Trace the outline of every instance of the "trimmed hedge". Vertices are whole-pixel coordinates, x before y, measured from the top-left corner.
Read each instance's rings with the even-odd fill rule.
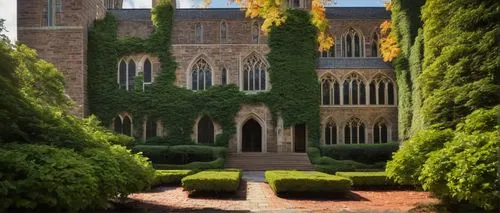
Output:
[[[318,148],[313,147],[309,147],[307,151],[311,162],[318,171],[333,174],[340,171],[384,171],[386,162],[377,162],[373,164],[365,164],[357,162],[350,160],[336,160],[329,157],[321,156]]]
[[[215,169],[220,169],[224,167],[225,159],[223,158],[216,158],[218,159],[212,161],[206,162],[194,162],[186,164],[181,165],[171,164],[152,164],[155,169],[163,170],[182,169],[200,170]]]
[[[152,185],[154,186],[166,184],[180,184],[182,179],[187,176],[191,175],[195,173],[195,171],[191,170],[156,170],[155,174],[155,178]]]
[[[174,165],[188,164],[194,162],[208,162],[216,160],[219,158],[225,158],[226,148],[222,147],[215,147],[200,145],[185,145],[171,146],[149,145],[138,145],[133,148],[134,152],[142,152],[144,156],[148,157],[154,164],[176,164]]]
[[[239,187],[241,176],[241,171],[236,169],[228,169],[226,170],[213,170],[203,171],[193,175],[188,176],[182,179],[182,185],[184,189],[188,191],[205,192],[236,192]]]
[[[352,184],[351,180],[347,178],[318,172],[293,171],[279,170],[273,171],[265,171],[265,178],[268,183],[273,191],[277,194],[283,193],[310,192],[320,192],[337,193],[341,194],[345,193],[349,191]]]
[[[384,162],[392,159],[392,153],[397,151],[399,148],[399,143],[395,142],[388,142],[390,143],[376,144],[344,144],[324,146],[319,146],[321,155],[332,158],[336,160],[350,160],[366,164],[372,164],[375,162]]]
[[[395,185],[395,183],[387,178],[386,173],[384,172],[337,172],[336,175],[339,176],[348,178],[352,180],[353,182],[353,186],[357,187],[358,186],[380,186]]]

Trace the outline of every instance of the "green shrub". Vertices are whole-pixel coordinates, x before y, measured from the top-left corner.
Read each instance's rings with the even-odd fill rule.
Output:
[[[395,142],[389,142],[391,143],[375,144],[342,144],[336,145],[320,146],[321,156],[324,156],[332,158],[336,160],[350,160],[366,164],[371,164],[375,162],[381,162],[391,160],[392,156],[392,153],[397,151],[399,147],[399,143]]]
[[[379,171],[384,170],[385,166],[385,162],[377,162],[373,164],[365,164],[357,162],[350,160],[336,160],[329,157],[320,156],[320,152],[318,148],[313,147],[309,147],[307,152],[312,163],[317,170],[325,173],[334,174],[339,171],[354,171],[371,170],[375,170]]]
[[[155,179],[152,185],[154,186],[158,185],[171,184],[180,184],[182,179],[183,178],[187,176],[191,175],[195,173],[193,170],[156,170],[155,175]]]
[[[482,133],[477,133],[470,135],[470,133],[458,133],[455,137],[453,141],[446,143],[443,149],[431,153],[424,165],[419,179],[423,182],[423,188],[444,199],[468,202],[485,209],[489,210],[499,208],[500,192],[500,185],[498,161],[498,152],[500,145],[500,138],[498,134],[498,124],[497,131]]]
[[[182,185],[184,189],[189,191],[219,192],[236,192],[239,186],[241,177],[241,170],[211,170],[203,171],[193,175],[188,176],[182,179]]]
[[[454,135],[453,131],[448,129],[449,130],[424,130],[417,133],[409,140],[403,143],[399,151],[394,154],[393,159],[387,163],[386,171],[389,178],[394,180],[396,183],[404,185],[420,185],[420,181],[418,181],[418,177],[420,176],[423,165],[428,158],[428,154],[433,151],[441,149],[446,141],[450,141]]]
[[[220,147],[215,147],[199,145],[187,145],[169,146],[147,145],[139,145],[134,147],[134,152],[142,152],[144,156],[148,157],[154,164],[175,164],[179,165],[186,164],[194,162],[208,162],[216,160],[218,158],[225,158],[226,148]]]
[[[50,208],[62,211],[74,211],[83,209],[91,206],[96,199],[96,195],[99,195],[98,178],[94,177],[95,172],[87,159],[69,149],[61,149],[43,145],[19,144],[8,144],[0,146],[0,175],[1,173],[0,185],[8,186],[6,191],[0,193],[0,211],[9,207],[26,209],[45,208]]]
[[[220,169],[224,167],[225,162],[224,158],[217,158],[216,160],[207,162],[194,162],[186,164],[179,165],[173,164],[155,164],[153,165],[155,169],[165,170],[176,169],[184,169],[199,170],[216,169]]]
[[[292,171],[280,170],[273,171],[265,171],[265,177],[271,188],[276,194],[293,192],[317,192],[340,193],[345,193],[349,191],[352,184],[352,181],[348,178],[331,175],[319,172]]]
[[[337,172],[336,175],[339,176],[348,178],[352,180],[353,182],[353,186],[381,186],[394,185],[394,182],[388,179],[385,172]]]

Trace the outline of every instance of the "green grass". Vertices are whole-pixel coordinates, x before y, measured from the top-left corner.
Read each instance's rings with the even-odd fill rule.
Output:
[[[319,172],[292,171],[280,170],[275,170],[273,171],[266,171],[265,174],[266,181],[267,181],[272,189],[276,194],[285,193],[310,192],[320,192],[337,193],[341,194],[345,193],[349,191],[352,184],[352,181],[348,178],[331,175]]]
[[[205,192],[236,192],[239,186],[241,177],[241,171],[233,169],[228,169],[226,170],[211,170],[203,171],[193,175],[188,176],[182,179],[182,185],[184,189],[188,191]]]
[[[152,185],[154,186],[168,184],[180,184],[182,179],[183,178],[187,176],[191,175],[195,173],[195,171],[191,170],[156,170],[155,174],[155,178],[153,183]]]

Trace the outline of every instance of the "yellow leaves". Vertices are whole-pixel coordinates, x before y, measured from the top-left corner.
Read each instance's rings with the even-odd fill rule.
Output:
[[[318,46],[318,50],[321,51],[327,51],[332,45],[333,47],[334,41],[333,37],[329,32],[329,23],[325,13],[324,2],[326,0],[312,0],[311,10],[312,20],[311,20],[313,25],[315,25],[318,29],[318,33],[317,40],[319,45]]]
[[[382,56],[384,61],[389,62],[393,60],[395,58],[400,54],[401,50],[398,46],[397,40],[395,35],[393,34],[395,33],[390,33],[388,36],[381,39],[381,48],[380,48]]]
[[[400,54],[401,50],[398,45],[396,37],[391,29],[392,25],[392,21],[386,20],[380,26],[380,34],[382,38],[381,37],[380,47],[380,51],[383,57],[384,61],[389,62],[393,60],[395,58]]]
[[[384,5],[387,11],[391,11],[392,9],[392,0],[386,0],[388,1],[384,2]]]
[[[332,47],[334,43],[335,42],[333,37],[331,34],[323,32],[319,32],[318,34],[317,41],[319,45],[319,51],[326,51]]]

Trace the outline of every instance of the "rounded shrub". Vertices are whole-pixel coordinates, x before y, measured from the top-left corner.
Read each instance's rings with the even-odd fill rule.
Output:
[[[95,195],[99,194],[98,179],[94,176],[95,171],[88,160],[80,155],[71,150],[56,148],[46,145],[16,144],[12,143],[0,146],[0,186],[6,186],[0,195],[0,210],[9,208],[36,209],[50,208],[61,211],[77,211],[91,206],[95,199]]]
[[[441,149],[445,142],[452,140],[454,135],[453,131],[448,129],[449,130],[424,130],[417,133],[409,140],[404,142],[398,152],[393,155],[393,159],[387,163],[386,170],[388,177],[392,179],[397,183],[407,185],[420,185],[418,178],[420,175],[423,165],[427,159],[430,152]]]

